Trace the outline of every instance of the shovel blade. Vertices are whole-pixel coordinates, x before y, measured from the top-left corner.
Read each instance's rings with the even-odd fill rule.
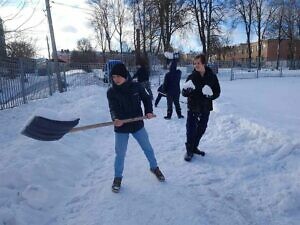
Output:
[[[34,116],[34,117],[26,126],[22,131],[21,133],[26,136],[37,140],[44,141],[55,141],[60,139],[66,134],[74,127],[78,124],[80,119],[77,119],[69,121],[62,121],[54,120],[46,118],[39,116]]]

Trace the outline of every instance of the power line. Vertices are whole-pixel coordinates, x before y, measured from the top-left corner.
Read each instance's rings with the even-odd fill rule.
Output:
[[[29,30],[39,26],[40,25],[46,20],[46,17],[44,17],[44,18],[37,23],[38,24],[33,25],[33,26],[18,30],[18,29],[11,30],[9,31],[5,31],[5,33],[21,32],[25,31],[29,31]]]
[[[26,2],[25,1],[21,1],[17,7],[15,8],[18,9],[19,9],[17,13],[14,15],[11,14],[11,15],[6,16],[2,18],[5,22],[13,19],[16,18],[25,7],[26,6]],[[5,7],[4,5],[7,3],[5,1],[3,5],[0,5],[1,8],[2,6]]]
[[[15,29],[17,30],[23,26],[25,24],[32,18],[35,13],[40,2],[40,0],[36,3],[36,4],[30,16],[20,25]]]
[[[70,5],[64,3],[58,2],[52,0],[51,2],[54,4],[63,6],[72,8],[80,10],[84,10],[90,12],[95,12],[91,9],[83,8],[78,6]]]

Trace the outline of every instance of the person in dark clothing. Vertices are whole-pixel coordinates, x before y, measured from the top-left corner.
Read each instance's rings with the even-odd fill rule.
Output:
[[[176,111],[178,118],[184,118],[184,117],[181,113],[181,108],[179,103],[180,93],[180,87],[181,71],[177,69],[177,64],[176,60],[172,60],[170,64],[169,71],[165,76],[164,81],[164,90],[166,91],[167,97],[167,116],[163,117],[166,119],[171,119],[173,110],[173,103],[174,103]]]
[[[141,107],[141,101],[143,102],[144,108],[144,113],[148,119],[154,118],[152,106],[152,102],[149,95],[139,83],[127,79],[128,72],[124,64],[117,64],[112,68],[111,73],[113,84],[107,91],[107,95],[111,117],[114,123],[115,139],[115,161],[114,165],[115,173],[112,189],[113,192],[119,192],[121,185],[125,157],[127,149],[129,134],[132,134],[141,147],[149,163],[151,172],[153,172],[160,181],[164,181],[165,179],[157,164],[153,149],[150,143],[146,129],[145,130],[143,120],[129,123],[124,123],[123,120],[126,119],[143,116],[143,111]]]
[[[167,95],[165,92],[164,88],[164,84],[162,84],[162,86],[161,84],[157,90],[158,94],[155,101],[155,107],[157,107],[159,102],[162,97],[166,97]]]
[[[219,97],[220,93],[220,87],[219,82],[217,77],[210,68],[206,66],[206,58],[204,54],[199,54],[194,59],[194,71],[187,77],[186,84],[192,82],[193,87],[184,87],[181,94],[185,97],[188,97],[188,107],[186,127],[186,151],[185,160],[189,162],[192,158],[194,153],[204,156],[206,154],[199,150],[198,147],[201,138],[205,132],[209,118],[210,113],[213,109],[212,101]],[[210,89],[211,93],[204,93],[206,88]]]
[[[150,72],[145,59],[140,59],[138,66],[139,67],[137,71],[132,78],[133,79],[137,78],[137,81],[146,89],[149,94],[151,98],[152,99],[153,99],[153,95],[151,89],[151,85],[149,80]]]

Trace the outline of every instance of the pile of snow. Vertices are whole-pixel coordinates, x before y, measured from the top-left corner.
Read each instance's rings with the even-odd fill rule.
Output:
[[[192,81],[193,80],[189,80],[182,85],[182,89],[195,89],[195,87]]]

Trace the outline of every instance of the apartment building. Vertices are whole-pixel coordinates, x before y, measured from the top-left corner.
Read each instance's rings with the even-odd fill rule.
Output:
[[[248,62],[248,48],[247,44],[243,43],[238,45],[233,46],[229,46],[223,47],[219,53],[213,57],[218,60],[231,61]],[[278,47],[278,41],[275,39],[269,39],[267,40],[263,40],[262,45],[261,61],[267,65],[272,65],[276,64],[277,59]],[[280,61],[283,66],[287,65],[291,58],[290,51],[291,46],[289,40],[282,40],[280,48],[279,57]],[[258,42],[251,43],[251,47],[252,61],[255,62],[258,60]],[[300,40],[295,40],[293,48],[294,48],[294,58],[296,61],[300,61]]]

